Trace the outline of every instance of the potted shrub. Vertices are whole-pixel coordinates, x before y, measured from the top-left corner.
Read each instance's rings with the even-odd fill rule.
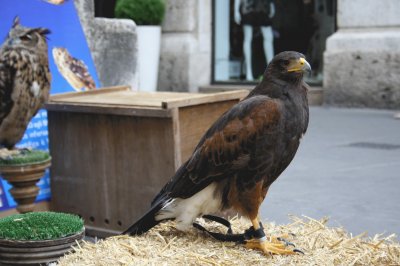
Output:
[[[0,219],[0,265],[43,265],[57,260],[67,252],[71,250],[74,245],[84,237],[85,230],[83,220],[75,215],[63,213],[49,212],[32,212],[30,213],[13,215]]]
[[[51,163],[51,157],[47,151],[23,149],[16,152],[15,154],[4,157],[0,157],[0,175],[12,185],[10,192],[17,204],[16,209],[21,213],[31,212],[34,208],[34,203],[39,192],[39,188],[35,185],[44,175],[46,169],[50,167]]]
[[[115,16],[119,18],[128,18],[134,20],[137,25],[138,47],[139,83],[139,90],[144,91],[155,91],[157,84],[161,37],[161,24],[163,20],[165,12],[165,4],[164,0],[118,0],[115,9]]]

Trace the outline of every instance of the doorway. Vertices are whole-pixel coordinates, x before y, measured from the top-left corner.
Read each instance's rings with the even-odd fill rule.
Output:
[[[326,40],[336,29],[336,0],[214,0],[213,7],[214,24],[213,31],[213,83],[255,83],[263,76],[268,60],[263,30],[270,25],[272,29],[273,54],[288,50],[293,50],[305,54],[313,69],[312,75],[307,78],[307,82],[313,85],[320,85],[322,81],[323,69],[323,56]],[[246,52],[244,41],[246,32],[244,30],[245,23],[254,23],[242,21],[238,23],[237,19],[239,7],[240,17],[245,18],[242,9],[244,4],[247,9],[252,8],[260,15],[263,11],[265,16],[271,16],[271,23],[262,24],[258,23],[251,25],[252,32],[251,37],[250,52]],[[246,67],[246,62],[251,62],[251,67]],[[245,55],[251,56],[251,60],[246,60]],[[263,8],[262,12],[257,11],[257,8]],[[252,75],[245,73],[250,70]],[[267,5],[268,11],[264,10]]]

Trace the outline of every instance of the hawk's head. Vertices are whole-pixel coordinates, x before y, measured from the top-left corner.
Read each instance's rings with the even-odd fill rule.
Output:
[[[272,77],[278,78],[287,81],[297,81],[302,79],[304,72],[311,72],[311,67],[309,63],[305,60],[305,56],[299,52],[291,51],[286,51],[280,53],[275,56],[268,66],[266,71],[266,75],[272,75]]]

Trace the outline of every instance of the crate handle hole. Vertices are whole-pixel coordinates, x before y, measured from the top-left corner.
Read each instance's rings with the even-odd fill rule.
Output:
[[[91,222],[95,222],[95,218],[92,216],[91,215],[89,219]]]
[[[110,223],[108,219],[106,219],[103,221],[107,224],[109,224]]]

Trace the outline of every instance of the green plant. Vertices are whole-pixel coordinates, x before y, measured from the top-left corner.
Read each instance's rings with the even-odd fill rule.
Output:
[[[164,0],[118,0],[116,4],[115,11],[115,16],[119,18],[128,18],[134,20],[137,25],[160,25],[163,20],[165,12],[165,4]]]
[[[0,159],[0,166],[13,165],[22,165],[36,163],[40,163],[48,160],[50,157],[49,153],[44,151],[38,150],[30,150],[26,149],[28,150],[21,150],[20,154],[13,155],[9,157]]]
[[[49,240],[68,236],[80,232],[84,229],[82,219],[75,215],[63,213],[49,212],[29,212],[31,213],[13,215],[0,219],[0,238],[14,240]]]

